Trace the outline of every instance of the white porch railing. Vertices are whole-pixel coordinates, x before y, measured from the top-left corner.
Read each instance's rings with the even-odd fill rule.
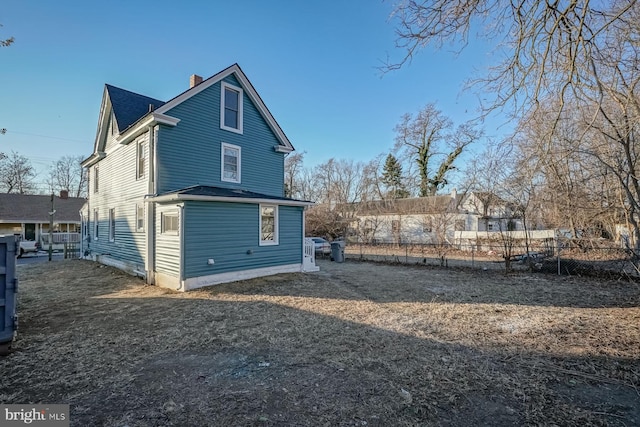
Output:
[[[49,245],[49,235],[51,234],[53,239],[52,242],[53,244],[76,243],[80,243],[81,239],[80,233],[73,233],[61,232],[57,233],[56,232],[52,233],[41,233],[40,235],[41,245]]]
[[[308,272],[314,271],[318,271],[319,269],[315,262],[315,246],[313,240],[310,238],[304,238],[303,244],[304,246],[303,267],[303,271]]]

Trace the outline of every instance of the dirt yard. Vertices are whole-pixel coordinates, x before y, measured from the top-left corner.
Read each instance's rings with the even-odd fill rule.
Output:
[[[0,360],[0,403],[70,403],[72,426],[336,426],[601,425],[626,426],[640,425],[640,290],[637,284],[540,275],[505,276],[498,272],[474,272],[349,262],[339,264],[321,261],[321,273],[274,276],[182,294],[153,287],[113,269],[85,261],[74,260],[20,267],[19,332],[12,354]]]

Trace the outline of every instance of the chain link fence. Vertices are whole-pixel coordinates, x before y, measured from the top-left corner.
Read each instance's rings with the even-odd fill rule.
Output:
[[[347,244],[345,251],[346,259],[443,267],[460,267],[484,270],[521,271],[541,272],[560,275],[570,275],[628,279],[633,280],[640,280],[639,257],[630,250],[611,246],[611,241],[604,245],[598,242],[573,242],[569,243],[558,240],[530,246],[500,243],[477,245],[447,245],[406,243],[400,244],[365,244],[357,243]]]

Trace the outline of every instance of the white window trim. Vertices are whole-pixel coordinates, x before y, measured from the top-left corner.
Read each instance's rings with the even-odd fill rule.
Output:
[[[136,180],[140,180],[144,179],[144,174],[146,166],[146,154],[145,150],[144,141],[139,141],[136,145]],[[142,158],[143,162],[142,168],[140,168],[140,162]]]
[[[115,208],[111,208],[110,210],[109,208],[108,219],[108,226],[109,224],[108,231],[108,238],[109,242],[115,242]]]
[[[221,84],[221,97],[220,120],[220,128],[225,130],[240,134],[243,134],[243,89],[239,87],[230,84],[223,81]],[[224,121],[225,115],[225,91],[227,88],[238,92],[238,128],[234,128],[226,126]]]
[[[228,182],[237,183],[241,183],[241,176],[242,152],[241,147],[232,144],[224,143],[224,141],[221,145],[221,181]],[[224,173],[224,152],[225,148],[237,150],[238,154],[237,175],[237,180],[233,180],[231,179],[225,178]]]
[[[176,236],[179,235],[180,225],[180,215],[179,211],[175,211],[171,210],[166,212],[161,212],[161,234],[168,235]],[[167,217],[168,216],[173,217],[177,217],[177,230],[166,230],[165,227],[165,217]]]
[[[145,209],[144,204],[136,204],[135,209],[136,209],[135,224],[136,232],[144,232],[145,228]],[[139,216],[139,209],[142,208],[142,217]],[[138,223],[139,225],[140,220],[142,220],[142,227],[139,227]]]
[[[94,170],[93,179],[94,179],[93,186],[94,193],[98,193],[99,191],[99,166],[97,165],[94,166]]]
[[[94,225],[93,236],[94,240],[99,240],[99,216],[98,209],[94,209],[93,214],[93,219]]]
[[[260,204],[259,207],[259,246],[272,246],[279,245],[279,205],[264,204]],[[274,208],[274,240],[262,240],[262,209],[266,207],[270,207]]]

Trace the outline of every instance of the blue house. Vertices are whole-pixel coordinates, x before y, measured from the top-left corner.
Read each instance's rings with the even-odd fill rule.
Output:
[[[304,239],[304,210],[311,203],[284,197],[284,159],[294,148],[240,67],[235,64],[204,80],[196,75],[191,76],[190,89],[166,102],[105,84],[93,154],[81,163],[89,172],[88,200],[82,211],[85,257],[144,277],[148,283],[183,291],[220,283],[286,272],[316,271],[313,243]]]

